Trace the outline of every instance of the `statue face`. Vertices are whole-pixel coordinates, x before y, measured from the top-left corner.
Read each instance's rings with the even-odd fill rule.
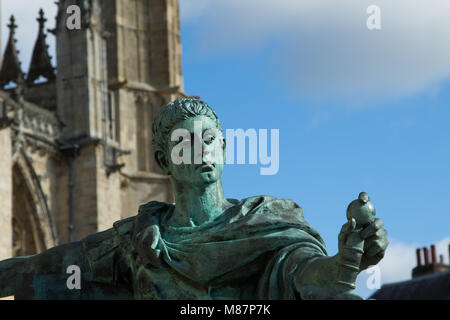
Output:
[[[221,132],[216,126],[215,121],[206,116],[200,116],[179,122],[172,130],[169,142],[168,155],[168,167],[170,175],[177,181],[183,184],[201,187],[220,180],[223,171],[225,159],[225,145],[223,136]]]

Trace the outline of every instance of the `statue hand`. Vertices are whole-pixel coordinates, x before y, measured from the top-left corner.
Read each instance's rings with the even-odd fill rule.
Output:
[[[367,269],[370,265],[376,265],[384,256],[387,247],[389,243],[387,239],[387,231],[383,228],[384,222],[380,219],[376,219],[360,232],[361,239],[365,240],[364,247],[364,253],[361,260],[360,271]]]
[[[380,219],[376,219],[362,230],[356,229],[356,221],[352,217],[347,223],[343,225],[338,237],[339,251],[335,256],[326,256],[313,258],[304,266],[298,272],[295,277],[295,287],[303,299],[360,299],[362,298],[352,293],[356,279],[358,273],[366,268],[379,262],[383,256],[388,244],[386,232],[383,228],[383,223]]]
[[[347,242],[349,235],[355,230],[356,226],[356,220],[353,218],[343,225],[338,236],[338,252],[337,256],[341,256],[343,254],[344,248]]]
[[[134,246],[138,254],[141,261],[145,266],[149,264],[155,266],[160,266],[160,262],[159,258],[161,253],[161,249],[158,249],[158,245],[160,241],[160,232],[158,227],[153,225],[153,226],[147,228],[136,234],[134,242]]]
[[[331,257],[329,256],[317,257],[313,258],[303,267],[295,277],[294,283],[297,291],[300,295],[301,299],[306,300],[361,300],[362,298],[346,288],[344,291],[341,287],[336,287],[336,277],[338,276],[339,268],[339,254]]]
[[[377,218],[366,227],[359,232],[359,236],[364,242],[364,252],[361,258],[360,268],[360,272],[366,269],[371,265],[375,265],[384,257],[385,251],[389,243],[387,239],[387,231],[383,227],[384,224],[382,220]],[[349,239],[349,235],[355,230],[356,224],[353,218],[352,220],[343,225],[338,237],[339,251],[338,256],[341,256]]]
[[[320,286],[322,287],[311,285],[307,285],[302,288],[301,296],[303,300],[364,300],[361,296],[355,294],[350,291],[346,291],[344,292],[335,288],[331,287],[326,287]]]

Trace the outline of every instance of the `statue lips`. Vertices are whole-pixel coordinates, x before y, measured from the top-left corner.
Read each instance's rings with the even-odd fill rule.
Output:
[[[210,172],[214,170],[214,165],[205,165],[207,164],[199,166],[199,168],[197,168],[201,171],[199,172]]]
[[[214,170],[215,166],[213,163],[209,162],[203,162],[202,164],[197,166],[196,170],[199,170],[201,172],[210,172]]]

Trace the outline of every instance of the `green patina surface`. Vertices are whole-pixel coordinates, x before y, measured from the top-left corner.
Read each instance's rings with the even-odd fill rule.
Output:
[[[87,237],[83,240],[62,245],[33,256],[8,259],[0,262],[0,296],[14,295],[19,299],[361,299],[352,293],[357,273],[381,261],[388,243],[381,219],[374,219],[375,210],[364,193],[348,207],[348,221],[339,232],[339,253],[329,257],[319,233],[309,226],[304,217],[302,210],[294,201],[267,196],[255,196],[240,201],[225,198],[221,178],[224,166],[226,145],[221,126],[216,114],[206,103],[195,99],[181,99],[162,107],[152,127],[155,147],[155,159],[172,184],[176,204],[150,202],[141,206],[137,216],[116,222],[113,228]],[[66,283],[69,276],[66,271],[70,265],[78,265],[81,271],[81,288],[70,290]],[[192,160],[179,164],[174,160],[174,154]],[[175,130],[189,134],[171,140]],[[184,147],[189,146],[194,151],[187,155]],[[199,155],[196,143],[201,146]]]

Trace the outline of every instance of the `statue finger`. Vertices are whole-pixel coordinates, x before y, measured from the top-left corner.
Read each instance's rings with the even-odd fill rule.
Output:
[[[374,258],[378,261],[380,261],[385,255],[385,250],[383,250],[379,252],[375,255],[372,257]]]
[[[351,218],[344,226],[344,233],[348,234],[349,233],[353,231],[356,227],[356,220],[353,218]]]
[[[367,249],[366,251],[365,249],[365,254],[370,257],[372,257],[382,251],[381,245],[378,240],[373,242],[371,242]]]
[[[387,240],[382,240],[378,239],[380,240],[373,241],[366,251],[365,249],[365,254],[367,254],[367,256],[372,257],[380,253],[385,251],[387,247]]]
[[[348,222],[343,225],[340,232],[338,237],[340,241],[345,241],[345,238],[346,240],[348,234],[354,230],[356,226],[356,220],[353,218],[351,218]]]
[[[366,239],[376,234],[376,232],[384,226],[384,222],[381,219],[377,218],[375,220],[366,227],[360,232],[360,236],[364,239]]]
[[[156,249],[158,245],[160,237],[159,227],[158,229],[156,226],[152,226],[152,236],[150,246],[151,249]]]
[[[378,229],[372,237],[368,238],[369,239],[373,238],[374,240],[376,239],[383,240],[381,239],[386,239],[387,237],[387,230],[386,230],[382,228],[380,229]]]
[[[365,239],[364,248],[365,251],[372,246],[373,243],[377,241],[380,241],[380,244],[384,244],[384,243],[387,239],[387,231],[384,229],[380,229],[376,231],[374,235],[370,236],[370,237]]]
[[[371,266],[376,265],[382,260],[385,255],[385,251],[383,250],[371,257],[366,257],[361,263],[361,271],[364,270],[365,270]]]

